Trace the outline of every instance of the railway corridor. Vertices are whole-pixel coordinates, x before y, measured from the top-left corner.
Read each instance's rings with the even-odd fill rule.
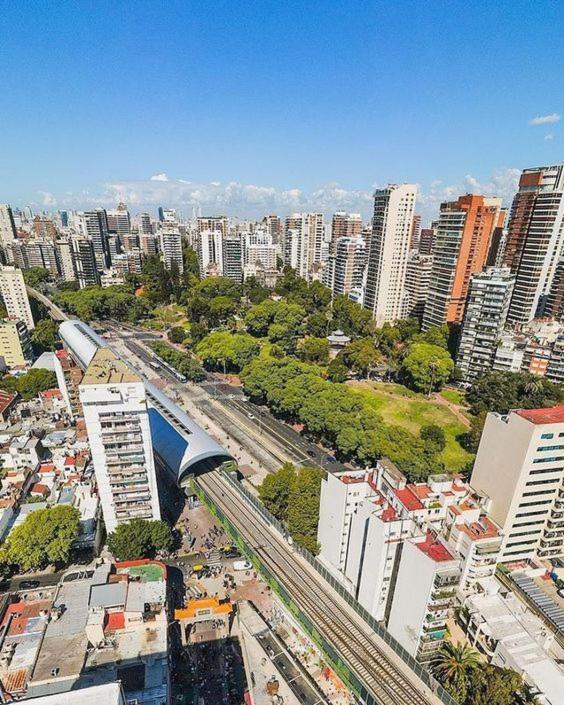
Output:
[[[441,701],[393,651],[361,618],[306,560],[291,548],[276,530],[272,528],[218,470],[199,477],[197,483],[224,514],[253,551],[292,598],[292,600],[323,638],[332,645],[377,705],[440,705]]]

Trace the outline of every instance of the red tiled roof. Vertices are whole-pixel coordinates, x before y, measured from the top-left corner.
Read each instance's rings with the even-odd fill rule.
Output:
[[[4,412],[13,402],[16,398],[16,393],[8,392],[4,390],[0,390],[0,413]]]
[[[400,501],[409,511],[413,511],[417,510],[424,509],[424,506],[415,494],[408,488],[402,489],[395,489],[394,493]]]
[[[53,398],[61,399],[62,397],[61,392],[56,388],[52,388],[41,392],[40,393],[41,396],[46,399]]]
[[[387,522],[393,521],[397,519],[397,515],[393,507],[389,506],[387,508],[383,510],[382,515],[381,514],[382,521]]]
[[[527,410],[522,409],[513,411],[518,415],[530,422],[534,424],[564,423],[564,405],[558,405],[550,408],[546,408]]]
[[[22,616],[17,616],[12,619],[10,624],[8,632],[8,636],[15,636],[20,635],[24,632],[28,619]]]
[[[453,560],[453,557],[446,547],[441,543],[430,533],[428,533],[425,539],[425,541],[416,543],[416,546],[424,553],[430,557],[433,561],[438,562]]]
[[[50,463],[43,463],[39,468],[38,472],[41,473],[48,473],[55,472],[56,468],[54,464]]]
[[[68,467],[69,466],[74,466],[76,462],[76,458],[73,456],[66,456],[65,458],[64,465]]]
[[[2,682],[4,690],[9,693],[16,693],[22,691],[26,685],[28,674],[28,668],[22,668],[12,671],[10,671],[2,677]]]
[[[107,614],[107,619],[106,623],[104,627],[104,631],[114,631],[119,629],[123,629],[125,625],[125,616],[123,612],[115,612]]]
[[[44,494],[48,493],[50,492],[49,488],[45,485],[40,483],[37,483],[33,485],[31,489],[31,493]]]
[[[415,494],[418,498],[423,499],[427,498],[431,494],[431,490],[427,484],[410,484],[407,486],[411,492]]]

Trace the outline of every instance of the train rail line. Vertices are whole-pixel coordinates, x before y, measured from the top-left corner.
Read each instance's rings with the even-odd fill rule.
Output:
[[[304,613],[328,642],[333,645],[358,679],[381,705],[435,705],[441,701],[406,665],[402,668],[393,663],[380,639],[360,618],[356,619],[350,615],[350,607],[306,562],[291,551],[282,538],[276,535],[241,494],[240,496],[218,470],[197,478],[197,482],[224,513],[272,573],[287,590],[296,604]]]

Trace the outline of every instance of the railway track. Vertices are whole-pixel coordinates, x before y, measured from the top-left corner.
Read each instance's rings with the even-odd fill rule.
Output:
[[[329,643],[333,644],[350,668],[373,695],[377,703],[384,705],[435,705],[441,701],[405,666],[403,670],[394,664],[378,642],[379,638],[359,619],[355,620],[349,616],[347,603],[320,577],[312,574],[312,570],[304,560],[297,564],[297,558],[289,550],[284,540],[275,535],[242,495],[237,494],[218,470],[200,477],[197,481],[214,502],[218,505],[272,573],[288,591],[294,601]]]

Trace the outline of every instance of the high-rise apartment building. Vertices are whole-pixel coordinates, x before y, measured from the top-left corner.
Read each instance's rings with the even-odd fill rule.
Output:
[[[178,269],[179,274],[183,272],[182,238],[180,232],[176,229],[165,226],[160,232],[160,247],[161,255],[164,265],[167,270],[171,269],[174,263]]]
[[[504,212],[501,208],[501,200],[467,193],[456,201],[442,203],[440,216],[435,229],[435,239],[433,251],[434,259],[429,288],[429,294],[423,318],[423,330],[446,323],[461,323],[463,316],[471,276],[483,269],[487,258],[493,231],[503,226]]]
[[[16,241],[16,228],[13,213],[11,207],[7,204],[0,204],[0,248],[5,262],[12,262],[11,244]]]
[[[349,237],[341,237],[335,243],[335,249],[333,269],[332,291],[336,295],[341,295],[348,296],[351,291],[362,287],[364,271],[366,262],[366,246],[362,237],[358,236],[353,236]]]
[[[118,234],[121,240],[130,233],[131,227],[131,221],[129,212],[126,205],[123,203],[119,203],[116,210],[106,210],[108,229],[109,233]]]
[[[410,250],[417,250],[419,246],[421,230],[421,216],[418,214],[414,214],[412,221],[411,231],[410,238],[410,244],[409,246]]]
[[[415,317],[421,322],[423,317],[424,310],[429,290],[429,285],[433,263],[433,257],[420,254],[417,250],[412,250],[409,255],[406,271],[405,286],[404,306],[402,314],[402,318]]]
[[[430,228],[425,228],[420,230],[419,242],[418,247],[419,254],[429,256],[433,254],[435,234],[434,227]]]
[[[362,232],[362,219],[360,214],[356,213],[348,213],[344,211],[338,211],[333,214],[331,228],[331,241],[330,252],[335,253],[336,245],[338,239],[344,237],[359,237]]]
[[[153,230],[152,228],[151,217],[149,213],[144,212],[139,215],[139,234],[152,234]]]
[[[149,256],[157,254],[158,248],[157,244],[158,240],[156,234],[143,232],[139,236],[140,249],[143,256]]]
[[[29,330],[32,330],[35,326],[24,279],[21,269],[11,266],[0,266],[0,293],[5,304],[9,320],[23,321]]]
[[[211,216],[209,217],[198,217],[197,222],[197,229],[200,234],[205,231],[212,231],[210,232],[220,231],[223,237],[226,237],[229,233],[228,216]]]
[[[484,507],[503,532],[501,561],[527,560],[536,556],[546,559],[564,556],[564,404],[553,408],[511,411],[505,416],[494,413],[488,414],[480,442],[470,482],[471,486],[484,497]]]
[[[367,258],[366,285],[363,306],[369,310],[379,327],[385,322],[392,322],[401,318],[408,254],[417,188],[414,184],[390,185],[374,193],[374,210],[372,234]]]
[[[243,277],[243,250],[241,236],[237,235],[223,237],[222,246],[222,275],[241,284]]]
[[[150,519],[160,519],[160,510],[145,388],[143,381],[121,360],[109,348],[98,348],[85,372],[79,390],[105,524],[108,532],[114,531],[117,525],[135,518]]]
[[[9,368],[23,367],[31,363],[33,359],[32,344],[26,324],[20,320],[0,320],[0,358],[3,358],[6,365]]]
[[[89,239],[84,237],[71,238],[71,243],[74,269],[80,289],[90,286],[100,285],[100,276],[97,264],[96,256],[93,242]]]
[[[564,164],[526,169],[521,174],[518,191],[512,205],[503,261],[517,275],[507,321],[513,323],[524,323],[543,314],[549,292],[552,288],[560,259],[564,254]]]
[[[262,223],[263,227],[270,236],[274,245],[280,244],[282,237],[282,225],[280,217],[276,215],[268,215],[263,218]]]
[[[471,279],[456,359],[457,367],[461,370],[464,381],[470,381],[492,369],[499,341],[504,329],[515,278],[508,268],[488,268],[483,272],[474,274]]]
[[[324,226],[323,213],[294,213],[287,217],[285,224],[284,255],[285,264],[292,267],[301,277],[310,280],[319,268],[323,260]]]
[[[198,258],[201,276],[206,276],[210,270],[221,274],[223,263],[223,239],[222,230],[204,230],[199,233],[198,238]]]
[[[76,275],[71,239],[60,239],[55,244],[60,273],[62,277],[65,281],[74,281],[77,279]]]
[[[108,228],[106,211],[102,209],[95,209],[97,210],[84,212],[80,217],[81,231],[92,243],[98,270],[101,271],[108,266],[108,251],[107,246]]]

